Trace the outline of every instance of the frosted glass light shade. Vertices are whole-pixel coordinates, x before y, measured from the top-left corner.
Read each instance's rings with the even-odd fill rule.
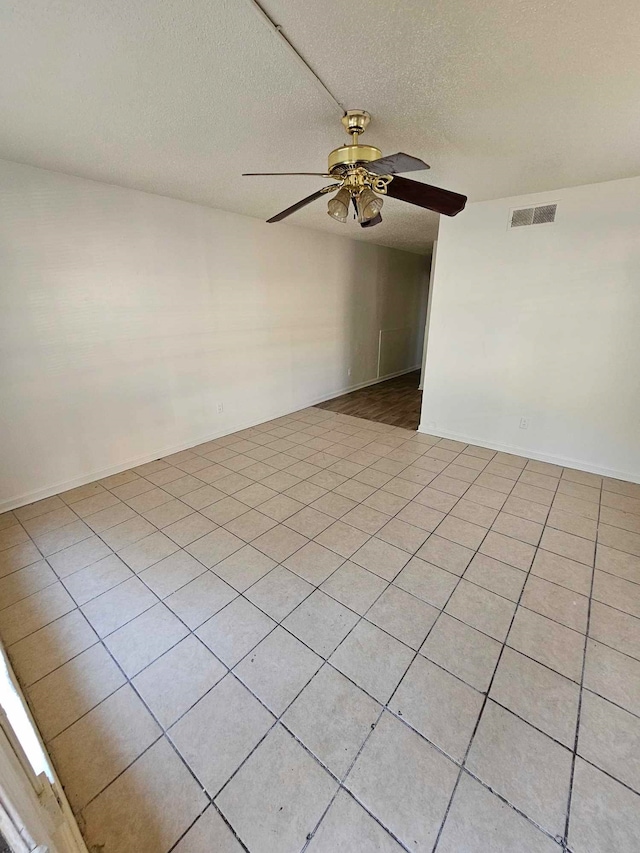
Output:
[[[360,193],[356,200],[356,205],[358,216],[358,220],[360,223],[368,221],[375,218],[379,213],[383,205],[383,199],[377,195],[369,188],[365,187]]]
[[[346,222],[348,213],[350,198],[350,192],[344,187],[338,191],[334,197],[329,200],[328,205],[328,215],[340,222]]]

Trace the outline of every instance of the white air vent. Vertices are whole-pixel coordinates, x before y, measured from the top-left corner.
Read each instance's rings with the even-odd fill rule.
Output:
[[[526,208],[515,209],[510,212],[510,217],[509,228],[532,225],[550,223],[554,222],[557,208],[557,204],[549,204]]]

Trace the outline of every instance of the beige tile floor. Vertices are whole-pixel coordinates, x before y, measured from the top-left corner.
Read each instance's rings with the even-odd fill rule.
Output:
[[[636,853],[640,848],[640,486],[311,408],[39,502],[0,516],[0,632],[89,845],[103,853],[301,853],[433,851],[440,853]]]

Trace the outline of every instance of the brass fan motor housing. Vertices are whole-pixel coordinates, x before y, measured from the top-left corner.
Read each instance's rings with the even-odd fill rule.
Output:
[[[347,167],[376,160],[382,158],[382,152],[375,146],[354,144],[342,146],[334,150],[329,154],[328,163],[328,170],[331,174],[334,171],[344,171],[338,167]]]

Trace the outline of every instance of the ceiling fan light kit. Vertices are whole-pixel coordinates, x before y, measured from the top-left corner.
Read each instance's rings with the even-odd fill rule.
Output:
[[[328,205],[328,214],[336,220],[343,223],[347,221],[349,206],[351,200],[351,196],[347,188],[344,187],[339,189],[335,197],[329,200]]]
[[[309,175],[334,178],[337,182],[321,189],[267,220],[271,223],[280,221],[327,193],[336,192],[336,196],[329,200],[327,213],[338,222],[347,222],[350,201],[354,207],[360,227],[371,227],[382,222],[381,211],[384,195],[453,217],[464,208],[467,200],[466,196],[426,184],[400,177],[397,173],[430,169],[423,161],[400,152],[386,157],[374,146],[360,144],[359,139],[371,120],[370,114],[362,110],[347,110],[342,120],[345,130],[351,137],[351,143],[335,149],[328,155],[328,173],[244,173],[244,175]]]

